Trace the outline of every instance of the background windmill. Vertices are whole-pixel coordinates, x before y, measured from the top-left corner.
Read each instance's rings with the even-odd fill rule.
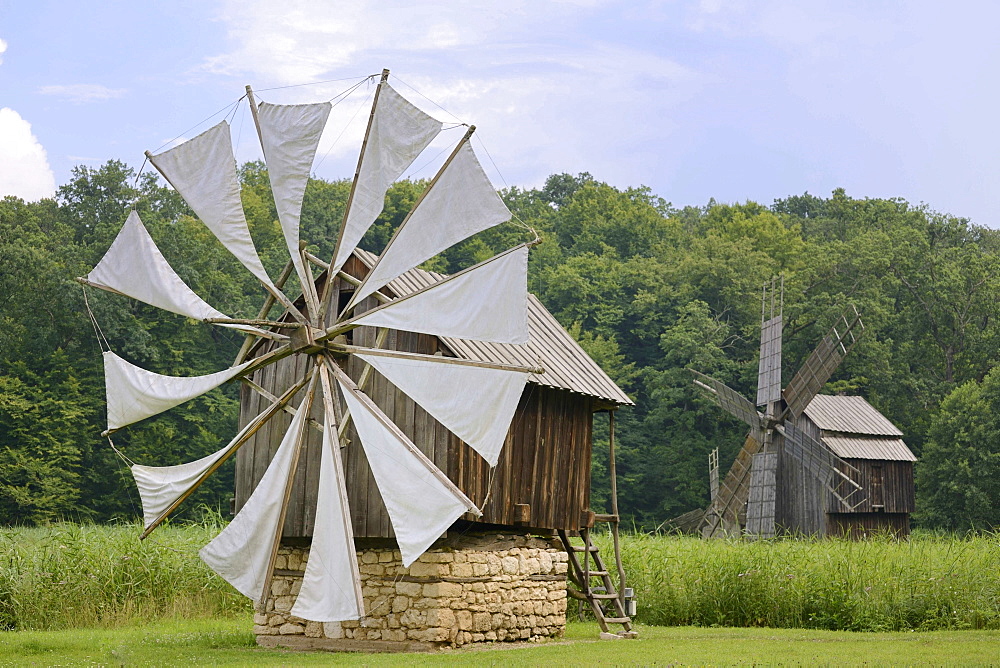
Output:
[[[761,317],[761,341],[756,405],[718,380],[697,372],[694,383],[722,408],[748,425],[750,431],[729,472],[721,482],[704,516],[702,534],[707,537],[744,533],[757,537],[772,537],[783,523],[778,516],[784,490],[780,473],[782,460],[792,460],[846,507],[855,507],[864,497],[857,469],[835,454],[819,440],[797,426],[797,421],[857,341],[856,332],[864,329],[859,314],[852,306],[840,318],[810,355],[782,392],[781,385],[781,360],[783,313],[783,288],[773,280],[763,291]]]

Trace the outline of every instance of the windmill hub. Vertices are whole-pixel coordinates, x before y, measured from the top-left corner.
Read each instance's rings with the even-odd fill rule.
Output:
[[[321,343],[317,343],[317,339],[325,334],[325,330],[320,329],[309,326],[305,326],[298,329],[293,330],[289,342],[293,353],[299,353],[313,355],[317,354],[325,349]]]

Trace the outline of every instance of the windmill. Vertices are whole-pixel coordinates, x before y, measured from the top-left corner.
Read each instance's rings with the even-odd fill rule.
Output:
[[[756,405],[720,381],[695,371],[695,385],[722,408],[748,425],[750,430],[730,470],[713,494],[712,502],[704,514],[701,533],[707,537],[739,534],[742,526],[746,534],[755,537],[773,537],[776,532],[776,510],[780,505],[780,495],[789,493],[779,484],[779,458],[791,457],[844,505],[851,507],[864,500],[857,470],[816,439],[796,426],[796,421],[856,343],[856,332],[865,329],[857,310],[851,306],[837,321],[785,388],[781,390],[781,365],[783,314],[783,281],[779,287],[774,280],[763,288],[761,315],[761,340]],[[717,480],[717,454],[714,462],[710,457],[710,472],[714,466]]]
[[[269,592],[284,521],[307,431],[319,429],[322,440],[312,551],[292,613],[305,620],[327,622],[359,619],[365,614],[341,457],[345,431],[352,421],[391,520],[404,566],[408,566],[463,514],[480,515],[479,509],[365,393],[373,368],[494,466],[528,376],[545,370],[530,366],[404,352],[382,348],[383,333],[391,329],[518,347],[528,342],[527,257],[537,238],[403,296],[386,297],[382,286],[462,240],[511,218],[469,145],[474,126],[469,127],[363,280],[359,281],[339,271],[383,208],[386,191],[441,131],[443,124],[420,110],[389,86],[385,69],[377,88],[348,203],[330,264],[309,255],[299,237],[299,224],[306,185],[331,103],[297,105],[257,104],[249,85],[246,96],[254,116],[290,260],[278,280],[272,280],[258,257],[244,217],[228,123],[224,121],[180,145],[148,158],[226,248],[257,278],[267,295],[256,319],[232,318],[210,306],[182,282],[157,249],[134,210],[104,257],[80,283],[127,296],[205,323],[243,331],[248,336],[232,366],[210,375],[184,378],[155,374],[130,363],[107,348],[104,353],[108,407],[108,434],[174,407],[232,379],[239,379],[260,395],[262,408],[225,447],[195,462],[163,467],[130,466],[142,496],[145,538],[238,449],[283,412],[293,416],[261,480],[232,522],[200,552],[202,559],[233,586],[262,606]],[[277,397],[250,379],[253,374],[294,356],[296,378]],[[357,327],[374,327],[381,333],[373,345],[352,345],[347,336]],[[354,298],[341,305],[330,288],[336,280],[356,280]],[[303,292],[294,299],[283,293],[284,283],[294,272]],[[271,347],[263,355],[249,355],[263,341]],[[355,378],[346,371],[347,367],[365,369]],[[445,385],[462,391],[434,392]],[[314,265],[326,272],[314,277]]]

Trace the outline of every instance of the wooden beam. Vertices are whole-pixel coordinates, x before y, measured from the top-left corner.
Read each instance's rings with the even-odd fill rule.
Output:
[[[359,287],[357,295],[367,282],[367,278],[372,275],[383,257],[385,257],[400,233],[415,211],[430,192],[456,157],[459,151],[469,140],[477,127],[471,125],[458,143],[411,208],[407,215],[396,229],[372,268]],[[341,313],[341,316],[352,308],[356,304],[353,296]]]
[[[317,361],[321,385],[322,397],[326,427],[333,437],[330,444],[333,450],[331,454],[334,468],[334,475],[337,482],[337,490],[340,500],[341,515],[340,519],[351,544],[348,551],[348,557],[353,575],[352,583],[356,600],[363,612],[364,602],[355,547],[353,541],[353,527],[350,515],[349,503],[338,435],[336,430],[337,420],[334,402],[335,392],[327,364],[334,364],[329,362],[322,356],[317,356]]]
[[[305,385],[305,381],[301,381],[287,390],[280,398],[275,398],[272,404],[259,414],[244,427],[230,445],[230,449],[192,484],[193,485],[179,497],[152,522],[140,535],[140,540],[144,539],[154,530],[214,472],[220,467],[243,445],[279,410]]]
[[[367,145],[370,135],[380,95],[383,85],[387,83],[389,74],[389,69],[383,69],[379,84],[376,89],[367,125],[349,195],[330,264],[332,265],[340,251],[347,221],[353,202]],[[329,295],[334,276],[332,272],[328,271],[324,295]],[[325,298],[321,307],[318,321],[322,323],[330,299]],[[331,267],[331,269],[340,269],[340,267]]]
[[[285,486],[268,562],[265,573],[265,580],[258,606],[260,610],[264,610],[269,593],[275,564],[284,526],[286,516],[305,436],[305,421],[303,421],[295,435],[295,445]],[[311,409],[316,390],[318,375],[318,364],[313,370],[307,393],[299,407],[299,411],[304,410],[307,416]]]
[[[328,342],[324,346],[331,351],[352,354],[363,354],[382,357],[388,357],[453,365],[538,374],[545,374],[545,369],[541,367],[527,367],[475,360],[469,360],[458,358],[375,348],[371,348]]]
[[[234,361],[234,366],[242,363],[248,355],[255,340],[252,335],[248,335],[243,344]],[[294,263],[289,259],[275,284],[280,288],[282,288],[294,269]],[[266,298],[256,319],[264,319],[267,315],[275,302],[275,298],[269,294]]]
[[[353,393],[357,400],[364,404],[381,425],[395,436],[413,456],[417,458],[432,475],[469,508],[469,512],[480,518],[483,514],[474,503],[421,451],[411,441],[381,410],[369,397],[362,392],[344,370],[337,365],[333,365],[334,374],[347,390]]]

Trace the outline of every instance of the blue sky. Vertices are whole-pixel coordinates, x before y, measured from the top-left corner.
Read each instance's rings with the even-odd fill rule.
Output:
[[[1000,4],[984,2],[722,1],[605,2],[600,0],[476,2],[254,0],[93,2],[0,0],[0,195],[47,196],[68,179],[73,165],[97,166],[114,157],[139,168],[145,151],[208,128],[207,117],[239,99],[248,82],[269,102],[301,102],[332,98],[352,81],[264,90],[324,80],[361,77],[389,67],[397,90],[443,121],[458,119],[478,125],[476,147],[497,185],[539,186],[550,173],[586,171],[618,187],[646,185],[676,206],[751,200],[762,202],[807,191],[824,197],[839,186],[855,197],[901,197],[993,227],[1000,227],[1000,200],[993,182],[1000,169],[1000,137],[996,131]],[[335,109],[321,146],[317,175],[332,179],[352,176],[364,125],[365,85]],[[260,157],[244,103],[232,119],[240,160]],[[443,143],[415,163],[411,176],[430,176]],[[457,142],[458,129],[440,141]]]

